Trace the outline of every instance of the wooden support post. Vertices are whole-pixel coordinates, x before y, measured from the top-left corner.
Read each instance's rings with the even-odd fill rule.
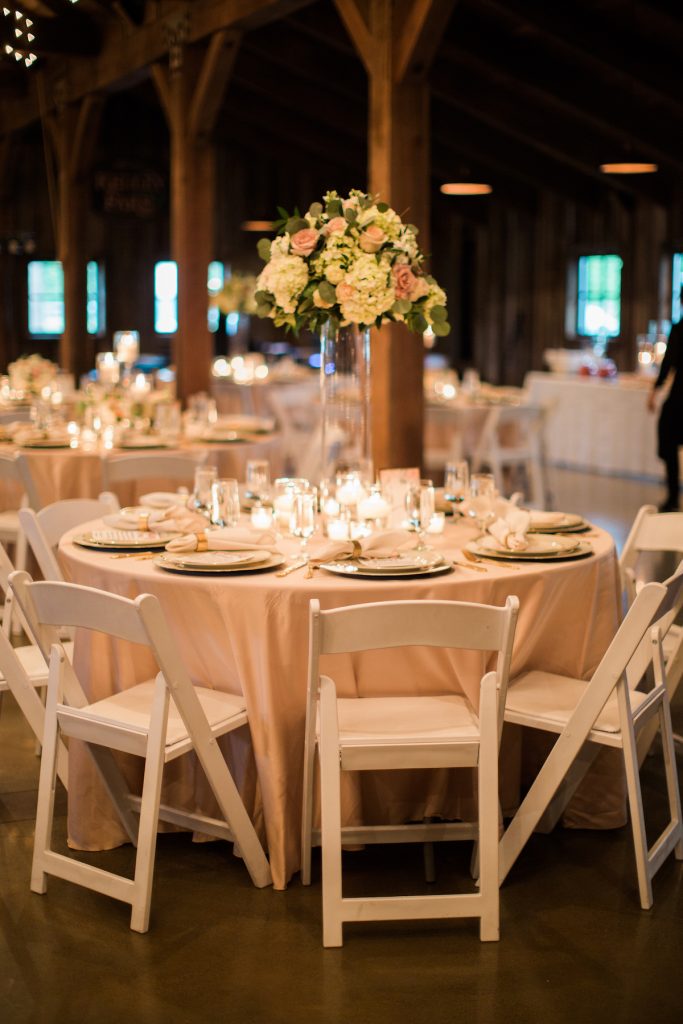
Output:
[[[9,217],[11,202],[10,156],[14,138],[10,132],[0,140],[0,236],[4,236],[0,244],[0,369],[3,374],[13,355],[13,348],[11,342],[10,303],[6,301],[6,295],[9,291],[11,283],[10,256],[7,251],[5,240],[11,228]]]
[[[64,105],[58,102],[56,112],[46,117],[46,139],[50,139],[57,172],[56,207],[54,212],[56,257],[63,264],[65,324],[59,347],[59,365],[66,371],[74,373],[78,377],[93,367],[95,359],[95,341],[87,334],[86,319],[86,228],[89,199],[86,174],[90,170],[97,137],[97,125],[102,107],[102,96],[92,94],[77,102]]]
[[[173,361],[176,367],[178,397],[185,399],[191,394],[208,388],[213,342],[207,323],[207,268],[214,255],[215,193],[215,149],[210,136],[232,68],[240,37],[238,33],[223,30],[214,34],[208,47],[185,47],[177,34],[170,44],[171,65],[168,70],[157,64],[153,66],[152,75],[167,119],[171,142],[171,254],[178,267],[178,328],[173,345]]]
[[[335,0],[337,8],[369,76],[368,170],[369,190],[394,207],[403,219],[419,228],[419,240],[422,252],[429,253],[430,178],[429,93],[426,74],[437,45],[451,13],[455,0],[407,0],[399,5],[391,0],[370,0],[363,6],[356,0]],[[373,401],[373,451],[376,468],[422,465],[423,426],[423,343],[402,325],[393,324],[373,333],[372,347]]]

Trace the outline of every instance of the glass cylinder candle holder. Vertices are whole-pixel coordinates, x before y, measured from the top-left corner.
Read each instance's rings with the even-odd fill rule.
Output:
[[[120,364],[116,356],[113,352],[103,352],[96,355],[96,371],[98,381],[105,386],[114,386],[119,383],[120,375]]]
[[[271,506],[262,504],[257,502],[252,506],[250,515],[251,525],[254,529],[262,530],[271,529],[273,522],[273,510]]]
[[[309,486],[308,480],[301,478],[277,478],[274,484],[274,497],[273,502],[275,523],[278,528],[285,531],[289,531],[294,500],[294,492]]]
[[[140,335],[138,331],[127,331],[116,331],[113,336],[113,343],[114,353],[118,361],[129,370],[130,370],[138,358],[140,351]]]

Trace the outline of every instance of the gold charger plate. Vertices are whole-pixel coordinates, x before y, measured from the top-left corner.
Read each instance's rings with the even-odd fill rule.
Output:
[[[452,566],[450,562],[444,561],[440,563],[415,569],[390,572],[391,571],[374,571],[366,568],[355,560],[332,561],[320,564],[319,568],[336,575],[349,576],[368,579],[391,579],[395,580],[436,575],[452,571]]]
[[[166,553],[153,558],[154,565],[169,572],[187,575],[224,575],[247,572],[268,571],[278,568],[287,560],[283,554],[273,555],[266,559],[250,563],[242,562],[232,565],[226,565],[222,567],[197,564],[189,565],[184,562],[183,555]]]
[[[552,562],[586,558],[594,553],[592,546],[589,542],[579,540],[569,548],[551,553],[544,554],[498,550],[481,546],[475,541],[470,542],[466,545],[466,549],[479,558],[494,560],[522,562]]]
[[[163,549],[168,541],[168,536],[162,537],[157,533],[150,531],[120,530],[111,529],[94,531],[79,535],[73,538],[73,542],[82,547],[98,550],[150,550]]]

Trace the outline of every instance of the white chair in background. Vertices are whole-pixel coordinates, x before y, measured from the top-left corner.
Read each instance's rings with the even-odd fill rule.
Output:
[[[488,414],[478,443],[472,459],[472,472],[479,472],[484,465],[488,465],[495,478],[496,486],[501,494],[508,493],[512,490],[522,489],[527,502],[534,508],[545,509],[547,505],[547,494],[544,469],[544,448],[543,435],[545,420],[545,410],[540,406],[521,405],[517,406],[495,406]],[[515,471],[524,470],[525,484],[520,488],[506,481],[506,470]]]
[[[182,485],[192,488],[196,468],[205,462],[206,455],[199,452],[195,455],[179,455],[151,452],[117,456],[103,459],[102,468],[104,490],[110,491],[118,484],[146,480],[169,480],[169,485]]]
[[[4,693],[11,692],[40,745],[43,738],[45,709],[39,695],[44,693],[48,680],[48,668],[46,660],[38,646],[30,641],[21,646],[14,646],[10,639],[13,620],[24,624],[27,637],[30,637],[30,631],[14,601],[14,596],[8,579],[15,570],[4,548],[0,544],[0,588],[4,595],[2,626],[0,630],[0,708]],[[67,772],[66,751],[61,743],[58,758],[58,771],[63,783],[67,788]],[[64,646],[70,656],[74,645],[68,642]]]
[[[638,589],[656,574],[657,566],[652,565],[655,555],[672,556],[677,560],[683,556],[683,512],[661,513],[652,505],[645,505],[639,509],[619,557],[619,566],[623,588],[629,605],[633,602]],[[683,676],[683,626],[673,624],[664,639],[663,646],[666,661],[667,683],[670,700],[674,695]],[[657,578],[667,574],[670,570],[670,559],[659,560],[666,566]],[[647,573],[643,575],[643,561],[650,562]]]
[[[50,504],[37,512],[29,508],[21,509],[19,515],[22,528],[43,576],[47,580],[63,580],[63,574],[56,557],[56,548],[63,534],[81,524],[97,519],[118,509],[118,500],[111,492],[103,492],[98,499],[67,499]]]
[[[255,885],[262,887],[272,883],[268,862],[216,739],[249,724],[243,697],[191,684],[157,598],[147,594],[132,600],[72,584],[32,581],[27,573],[13,573],[11,584],[43,651],[50,649],[50,669],[40,776],[31,889],[44,894],[50,874],[131,904],[131,929],[142,933],[148,930],[158,821],[162,820],[235,842]],[[132,843],[137,847],[133,879],[118,875],[51,850],[57,744],[63,735],[85,741]],[[58,630],[65,627],[96,630],[114,638],[150,648],[161,671],[152,679],[90,703],[58,637]],[[164,764],[194,750],[208,780],[223,817],[218,819],[160,804]],[[114,749],[146,759],[141,798],[131,793],[112,755]]]
[[[311,600],[308,697],[306,721],[302,831],[302,882],[310,885],[311,845],[321,837],[323,882],[323,945],[341,946],[343,921],[479,917],[482,941],[499,939],[498,854],[499,811],[498,796],[498,754],[502,715],[518,607],[517,598],[509,597],[504,607],[440,601],[385,602],[321,611],[319,601]],[[338,698],[333,680],[320,674],[319,659],[322,654],[351,653],[412,645],[496,652],[495,668],[482,678],[478,714],[463,695],[450,693],[439,696]],[[342,827],[340,793],[342,771],[436,768],[478,768],[479,820],[475,823]],[[350,898],[342,896],[342,845],[347,843],[426,842],[456,839],[479,840],[479,893],[400,897]],[[321,783],[321,832],[314,834],[312,824],[315,753],[319,755]]]
[[[557,821],[601,746],[620,749],[623,754],[641,907],[648,910],[652,905],[652,878],[672,849],[677,859],[683,861],[683,826],[665,668],[661,641],[683,605],[683,562],[676,575],[665,584],[649,583],[641,589],[591,679],[587,681],[540,670],[528,671],[509,682],[504,721],[559,735],[557,740],[501,841],[501,882],[544,813],[551,824]],[[636,740],[639,732],[655,717],[661,731],[670,821],[650,848],[646,836]],[[635,689],[647,682],[651,665],[654,682],[649,689]]]
[[[26,541],[20,526],[18,508],[4,511],[0,511],[0,543],[6,546],[11,545],[14,551],[14,563],[17,568],[25,568],[26,562]],[[31,496],[28,492],[21,472],[19,458],[13,455],[0,454],[0,482],[21,488],[24,492],[21,502],[23,508],[31,504]]]

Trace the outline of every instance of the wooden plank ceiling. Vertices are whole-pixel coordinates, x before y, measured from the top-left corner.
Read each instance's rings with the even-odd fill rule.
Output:
[[[680,53],[683,48],[683,8],[679,0],[572,0],[571,5],[535,0],[457,0],[429,74],[432,100],[432,164],[434,184],[463,177],[490,181],[499,194],[522,206],[532,205],[540,189],[548,189],[590,205],[611,191],[626,201],[641,195],[668,207],[683,172],[683,96]],[[362,185],[366,174],[367,81],[363,66],[355,54],[333,0],[194,0],[193,4],[164,0],[23,0],[20,6],[35,22],[37,64],[28,69],[10,57],[0,59],[0,134],[24,126],[37,114],[36,76],[44,74],[49,98],[60,81],[68,99],[84,94],[90,83],[105,91],[133,88],[145,77],[144,64],[163,58],[172,25],[187,16],[186,39],[203,41],[220,24],[245,32],[217,127],[239,145],[252,148],[261,157],[305,163],[318,159],[339,167],[340,177]],[[601,161],[638,158],[659,163],[659,175],[607,179],[598,169]],[[0,44],[13,43],[10,19],[0,17]]]

